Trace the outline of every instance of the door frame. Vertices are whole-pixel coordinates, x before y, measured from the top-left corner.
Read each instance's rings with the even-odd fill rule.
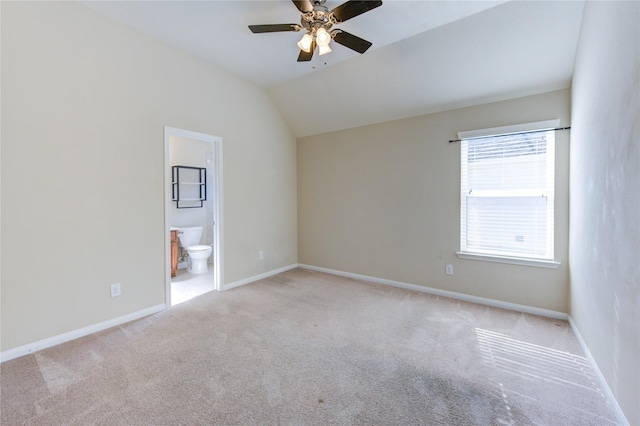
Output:
[[[164,211],[165,269],[165,301],[167,308],[171,307],[171,260],[169,215],[172,198],[171,166],[169,153],[170,141],[171,136],[175,136],[212,143],[214,152],[213,177],[213,216],[214,220],[213,233],[213,242],[214,290],[222,291],[223,263],[223,198],[222,167],[223,163],[222,146],[222,138],[215,136],[172,127],[164,126],[164,190],[165,196]]]

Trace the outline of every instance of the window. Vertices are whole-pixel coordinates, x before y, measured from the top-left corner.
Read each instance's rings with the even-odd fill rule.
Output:
[[[530,131],[508,129],[489,129],[485,131],[461,133],[461,244],[460,257],[483,258],[487,260],[504,261],[510,259],[515,263],[532,264],[551,263],[543,266],[558,267],[554,260],[554,202],[555,134],[553,130]],[[556,127],[547,125],[546,129]],[[531,123],[530,127],[540,123]],[[508,134],[503,130],[512,130]]]

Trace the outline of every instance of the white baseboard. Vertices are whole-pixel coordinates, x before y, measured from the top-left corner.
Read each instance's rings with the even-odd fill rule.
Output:
[[[568,320],[568,314],[561,312],[512,303],[454,292],[412,284],[380,278],[346,272],[308,265],[302,264],[298,264],[300,268],[327,273],[331,274],[396,287],[464,301],[531,314],[551,318],[564,320]]]
[[[2,352],[0,354],[0,362],[4,362],[54,346],[94,333],[138,319],[162,311],[166,309],[166,304],[161,304],[155,306],[95,324],[48,338],[32,343]]]
[[[161,304],[139,311],[79,329],[48,338],[9,350],[0,352],[0,363],[7,361],[26,355],[88,335],[97,332],[165,310],[167,308],[166,304]],[[298,264],[294,264],[228,284],[223,286],[223,290],[227,290],[265,278],[296,268]]]
[[[595,360],[592,356],[575,323],[570,316],[568,320],[572,330],[578,342],[584,353],[586,358],[592,367],[599,381],[600,386],[604,391],[606,398],[613,408],[619,424],[628,426],[630,425],[609,386],[601,372]]]
[[[223,291],[228,290],[244,285],[284,272],[297,268],[299,264],[294,264],[273,270],[257,275],[227,284],[224,284],[222,288]]]

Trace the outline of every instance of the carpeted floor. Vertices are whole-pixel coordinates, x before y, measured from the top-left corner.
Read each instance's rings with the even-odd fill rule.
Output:
[[[56,425],[60,424],[167,425],[215,424],[228,425],[495,425],[499,424],[590,425],[615,424],[615,418],[567,323],[304,270],[296,269],[230,291],[209,293],[158,314],[1,364],[1,425]]]

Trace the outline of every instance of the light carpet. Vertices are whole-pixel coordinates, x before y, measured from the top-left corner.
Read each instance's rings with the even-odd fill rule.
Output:
[[[93,425],[177,425],[181,424],[260,425],[600,425],[615,424],[615,418],[567,322],[508,311],[301,269],[295,269],[233,290],[208,293],[163,312],[1,364],[1,425]]]

